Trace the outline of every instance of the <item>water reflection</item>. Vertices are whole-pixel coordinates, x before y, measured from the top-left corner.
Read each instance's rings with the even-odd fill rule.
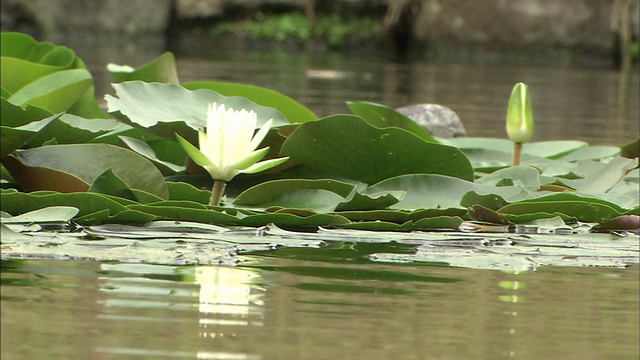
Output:
[[[260,276],[257,272],[238,268],[211,266],[198,266],[195,270],[195,283],[200,284],[199,299],[199,309],[200,313],[207,316],[199,319],[202,330],[199,336],[210,337],[224,336],[224,328],[217,329],[215,325],[252,326],[263,326],[264,308],[263,298],[265,290],[254,284]]]
[[[350,248],[307,249],[307,253],[276,250],[261,259],[262,270],[258,272],[253,268],[160,266],[145,264],[102,264],[94,262],[29,260],[2,264],[2,359],[134,359],[138,358],[227,359],[409,359],[594,358],[638,358],[638,267],[627,269],[547,267],[534,272],[512,272],[477,270],[442,266],[384,265],[362,262],[366,254],[380,249],[356,246]],[[461,281],[437,281],[456,278]],[[330,262],[319,259],[324,254]]]

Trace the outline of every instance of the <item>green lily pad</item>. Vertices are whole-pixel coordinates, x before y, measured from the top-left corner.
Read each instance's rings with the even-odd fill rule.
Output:
[[[167,185],[169,193],[169,200],[184,200],[196,202],[202,204],[208,204],[211,197],[211,190],[201,190],[197,188],[190,184],[183,182],[167,182]]]
[[[29,147],[35,147],[39,146],[54,138],[57,144],[78,144],[90,141],[101,135],[105,134],[109,132],[122,130],[130,127],[113,119],[88,119],[72,114],[67,113],[63,114],[49,126],[38,134],[38,136],[29,142]]]
[[[238,218],[231,215],[206,208],[196,208],[195,205],[203,206],[201,204],[193,203],[189,207],[176,205],[169,202],[167,204],[159,203],[132,205],[128,206],[129,209],[136,210],[149,214],[157,215],[158,219],[185,221],[192,221],[205,223],[222,224],[238,223]],[[184,203],[178,205],[185,205]]]
[[[587,178],[582,181],[574,180],[571,184],[576,185],[576,191],[583,193],[605,193],[611,189],[623,179],[628,171],[637,167],[638,165],[638,158],[633,159],[629,159],[622,157],[616,157],[610,161],[599,172],[588,178]]]
[[[66,178],[79,179],[87,184],[93,183],[98,176],[110,168],[132,188],[141,189],[165,199],[169,195],[162,175],[154,165],[139,155],[127,149],[106,144],[75,144],[73,145],[52,145],[18,152],[8,158],[12,161],[5,161],[5,165],[15,179],[21,184],[27,184],[30,190],[56,189],[57,185],[66,182]],[[86,191],[89,187],[79,184],[79,191]]]
[[[424,140],[428,142],[438,143],[429,132],[405,115],[392,108],[383,105],[367,102],[347,102],[349,109],[356,115],[360,116],[371,125],[380,128],[395,127],[404,129],[414,134]]]
[[[303,123],[290,135],[283,145],[281,153],[288,156],[293,160],[324,171],[329,171],[347,178],[372,184],[394,176],[417,173],[434,174],[441,174],[468,180],[473,180],[473,169],[468,159],[460,150],[452,147],[428,142],[405,130],[397,128],[380,129],[367,124],[362,118],[350,115],[334,115],[315,121]]]
[[[109,168],[97,177],[93,182],[88,191],[92,192],[105,194],[134,201],[138,201],[135,195],[124,180],[117,175]]]
[[[150,83],[153,82],[179,84],[179,82],[174,55],[170,52],[166,52],[149,63],[135,69],[128,66],[117,65],[111,63],[107,65],[107,69],[118,82],[122,82],[138,80]]]
[[[76,216],[79,212],[79,208],[68,206],[52,206],[44,208],[30,211],[17,216],[7,217],[1,217],[2,224],[36,223],[41,222],[67,222]]]
[[[531,142],[523,144],[522,153],[528,155],[532,155],[538,157],[553,159],[560,158],[579,149],[589,146],[586,142],[578,141],[563,140],[561,141],[549,141]],[[513,142],[507,139],[491,138],[469,137],[459,137],[447,139],[438,139],[442,143],[457,147],[464,150],[471,149],[477,149],[492,150],[509,153],[513,153]]]
[[[339,215],[329,214],[316,214],[309,216],[298,216],[293,214],[283,213],[266,213],[247,216],[241,219],[238,224],[245,226],[251,226],[255,227],[260,226],[264,226],[270,224],[274,224],[279,227],[284,228],[299,228],[325,226],[335,226],[349,223],[350,221],[346,218]]]
[[[510,222],[508,217],[493,210],[489,208],[483,206],[479,204],[476,204],[469,207],[468,213],[472,220],[496,224],[504,225],[508,225]]]
[[[405,211],[393,210],[367,210],[365,211],[342,211],[333,213],[342,216],[354,222],[373,221],[380,221],[391,222],[400,224],[412,219],[408,217],[409,213]]]
[[[589,146],[585,147],[582,147],[559,158],[561,160],[568,161],[591,160],[599,160],[621,155],[620,154],[622,150],[618,147],[610,146]]]
[[[19,89],[8,98],[8,101],[16,105],[34,105],[42,108],[54,113],[62,112],[70,108],[93,84],[93,79],[89,71],[82,69],[71,69],[56,72],[39,78]]]
[[[290,123],[301,123],[317,119],[317,117],[313,112],[303,105],[289,97],[276,91],[269,89],[245,84],[224,82],[204,81],[199,81],[195,82],[190,82],[183,85],[186,88],[191,90],[204,89],[209,89],[228,97],[239,96],[246,98],[258,105],[271,107],[277,110],[285,116]]]
[[[348,198],[338,204],[335,209],[338,211],[361,211],[383,209],[387,208],[392,205],[397,203],[406,193],[403,191],[395,191],[370,194],[363,194],[356,190],[351,193]]]
[[[474,181],[477,183],[494,186],[518,186],[533,191],[538,191],[540,187],[540,174],[538,170],[530,166],[525,166],[522,165],[518,166],[513,166],[498,170],[486,175],[482,176]]]
[[[143,156],[151,161],[159,167],[163,174],[163,175],[174,174],[177,172],[181,172],[185,171],[185,166],[178,165],[170,162],[159,159],[155,152],[148,144],[143,141],[130,137],[120,135],[122,136],[118,136],[127,146],[131,150]]]
[[[362,221],[345,224],[338,226],[343,229],[359,230],[382,231],[409,231],[415,229],[415,225],[413,221],[408,221],[401,223],[399,223],[377,220],[373,221]]]
[[[585,198],[577,196],[563,196],[571,194],[554,194],[533,199],[525,200],[507,205],[497,211],[502,214],[525,215],[525,214],[542,213],[563,214],[568,216],[577,218],[579,220],[589,222],[600,222],[621,215],[621,211],[617,205],[599,199],[591,198]]]
[[[426,208],[430,209],[465,208],[460,203],[463,196],[470,191],[474,191],[479,194],[497,194],[507,199],[521,199],[527,196],[522,188],[514,187],[496,187],[473,183],[465,180],[447,176],[434,174],[411,174],[399,176],[382,181],[363,190],[364,194],[385,191],[393,191],[402,190],[407,194],[397,203],[389,208],[396,209],[414,210]]]
[[[246,190],[237,196],[233,202],[236,205],[244,205],[265,207],[274,206],[281,206],[286,207],[290,206],[303,208],[310,203],[305,197],[315,194],[321,197],[316,200],[328,195],[333,205],[331,211],[341,201],[350,194],[355,185],[335,180],[327,179],[284,179],[269,181],[256,185]],[[301,198],[298,196],[299,202],[291,198],[290,194],[302,190],[307,190]],[[331,193],[336,194],[338,197],[329,196]]]
[[[2,203],[2,210],[14,215],[22,214],[31,211],[53,206],[67,206],[79,209],[78,216],[81,216],[103,210],[110,214],[114,214],[128,209],[125,206],[106,195],[94,193],[63,193],[48,191],[38,191],[27,193],[3,190],[0,194],[0,198]]]
[[[142,211],[127,209],[113,214],[105,209],[77,217],[74,221],[80,224],[85,225],[109,224],[113,223],[124,224],[143,224],[158,219],[158,216]]]
[[[208,89],[189,90],[179,85],[173,84],[149,83],[138,81],[131,81],[112,85],[116,92],[115,96],[105,95],[110,112],[120,112],[134,125],[145,128],[157,135],[174,140],[176,132],[194,143],[197,135],[195,131],[188,132],[183,126],[196,130],[206,128],[206,117],[209,104],[215,102],[223,104],[228,108],[254,110],[257,115],[257,129],[270,119],[274,119],[273,126],[286,125],[290,122],[279,112],[272,108],[258,105],[245,98],[236,96],[228,97]]]

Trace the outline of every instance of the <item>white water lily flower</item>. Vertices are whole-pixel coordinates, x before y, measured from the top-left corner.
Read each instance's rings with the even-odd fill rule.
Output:
[[[176,134],[178,140],[189,156],[199,165],[205,168],[215,180],[227,182],[240,173],[257,173],[276,166],[286,161],[288,157],[278,158],[260,161],[269,151],[269,147],[256,150],[268,132],[273,122],[273,118],[266,122],[254,136],[254,132],[257,122],[257,115],[253,110],[249,111],[244,109],[237,111],[232,108],[226,109],[224,104],[219,105],[214,102],[208,106],[207,116],[206,131],[199,130],[199,143],[200,149],[198,149],[180,136]]]

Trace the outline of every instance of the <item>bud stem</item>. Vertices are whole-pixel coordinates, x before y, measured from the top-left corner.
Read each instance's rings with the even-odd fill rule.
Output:
[[[513,157],[512,164],[513,166],[517,166],[520,165],[522,150],[522,143],[516,143],[518,142],[514,143]]]
[[[212,195],[210,199],[210,205],[219,206],[220,204],[221,198],[223,193],[226,186],[226,182],[221,180],[214,180],[214,182],[212,190]]]

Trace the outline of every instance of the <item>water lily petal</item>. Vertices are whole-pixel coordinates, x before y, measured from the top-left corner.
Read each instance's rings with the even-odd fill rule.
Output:
[[[212,161],[204,154],[197,148],[185,139],[180,136],[181,135],[176,134],[177,141],[178,141],[185,151],[193,160],[195,162],[199,165],[204,166],[209,166],[213,165]]]
[[[265,160],[252,165],[246,169],[241,172],[243,173],[251,174],[256,173],[272,168],[285,162],[290,158],[288,157],[283,157],[281,158],[277,158]]]
[[[244,157],[240,159],[235,163],[229,166],[237,169],[242,170],[246,169],[260,160],[268,153],[270,147],[266,147],[261,149],[257,150],[245,155]]]
[[[270,119],[265,123],[253,137],[249,146],[250,150],[255,150],[266,136],[270,129],[272,124],[273,124],[273,119]]]
[[[273,167],[285,161],[289,158],[281,158],[258,162],[269,152],[269,147],[256,150],[268,133],[273,122],[272,119],[263,124],[256,133],[257,115],[253,110],[249,111],[242,109],[237,111],[232,108],[226,109],[224,104],[211,103],[207,110],[207,118],[206,131],[199,131],[200,151],[182,137],[176,134],[178,141],[195,162],[204,167],[215,180],[229,181],[238,174],[242,172],[255,173]]]

